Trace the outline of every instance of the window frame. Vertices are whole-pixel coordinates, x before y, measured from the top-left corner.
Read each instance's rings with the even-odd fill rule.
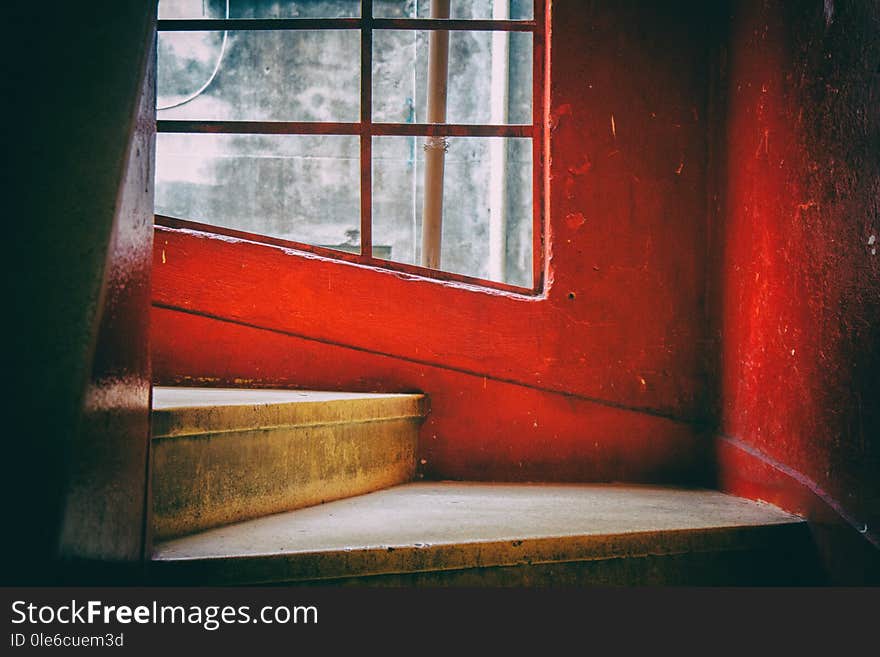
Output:
[[[217,234],[311,253],[322,257],[405,273],[428,279],[460,283],[533,296],[543,293],[544,283],[545,208],[546,98],[545,62],[546,54],[546,0],[534,0],[534,17],[529,20],[398,18],[372,17],[372,0],[361,0],[361,17],[327,18],[226,18],[158,19],[158,32],[227,31],[265,30],[281,31],[302,30],[356,30],[360,32],[360,117],[358,122],[277,121],[156,120],[157,133],[359,136],[360,146],[360,254],[162,215],[155,215],[156,225]],[[529,138],[532,142],[532,195],[533,215],[532,238],[532,287],[526,287],[375,257],[372,251],[372,138],[385,136],[440,137],[510,137]],[[490,31],[532,33],[532,124],[429,124],[372,122],[372,36],[376,30],[461,31]]]

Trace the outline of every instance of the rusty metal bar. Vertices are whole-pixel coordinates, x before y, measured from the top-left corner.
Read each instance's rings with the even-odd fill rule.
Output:
[[[408,18],[398,18],[374,19],[374,29],[397,30],[424,30],[457,31],[498,31],[527,32],[534,31],[537,26],[535,21],[517,20],[469,19],[437,19],[433,18],[428,19]]]
[[[357,135],[362,133],[361,123],[284,122],[234,121],[174,120],[156,120],[157,133],[199,133],[240,134],[313,135],[317,134],[336,135]]]
[[[508,125],[472,124],[416,124],[374,123],[372,129],[373,135],[430,136],[477,137],[531,137],[534,131],[532,125],[512,124]]]
[[[454,19],[394,18],[377,18],[371,19],[366,17],[360,18],[309,18],[225,19],[219,18],[197,19],[164,19],[157,22],[157,31],[222,31],[287,30],[344,30],[361,29],[365,21],[371,21],[373,30],[496,31],[527,32],[538,30],[538,23],[533,20]]]
[[[283,122],[217,121],[189,120],[157,120],[157,131],[161,133],[190,133],[308,135],[355,135],[362,134],[366,131],[375,136],[444,136],[467,137],[532,137],[534,130],[533,125],[444,124],[372,123],[367,127],[359,123]]]
[[[266,30],[344,30],[359,29],[363,26],[361,18],[275,18],[257,19],[253,18],[237,19],[207,18],[209,19],[166,19],[157,21],[157,31],[213,31],[218,30],[241,31]]]
[[[441,262],[444,170],[447,145],[446,138],[442,136],[430,136],[425,143],[424,202],[422,228],[422,245],[421,264],[426,267],[438,269]],[[446,123],[447,100],[449,31],[433,31],[429,38],[427,119],[429,123]],[[430,9],[432,18],[446,19],[449,15],[449,0],[431,0]]]
[[[368,259],[372,257],[372,138],[371,130],[372,122],[372,0],[362,0],[361,5],[362,20],[361,43],[361,78],[360,101],[360,126],[362,131],[360,137],[360,199],[361,203],[360,222],[360,233],[361,255]]]

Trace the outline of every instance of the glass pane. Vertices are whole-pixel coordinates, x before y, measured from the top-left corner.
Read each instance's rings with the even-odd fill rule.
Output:
[[[441,262],[441,270],[527,287],[532,287],[532,241],[533,219],[532,183],[532,140],[523,138],[484,138],[460,137],[448,139],[443,186],[444,193]],[[373,141],[373,249],[384,249],[391,261],[421,265],[421,230],[424,195],[424,137],[375,137]]]
[[[516,20],[529,19],[534,18],[533,0],[450,0],[450,18],[461,19],[504,19],[508,18]],[[430,18],[430,0],[373,0],[373,16],[385,18]]]
[[[471,31],[449,31],[449,48],[447,111],[447,123],[510,124],[532,124],[532,34],[526,33]],[[373,122],[427,123],[427,72],[429,31],[378,30],[373,34]]]
[[[360,196],[359,138],[350,136],[179,134],[157,134],[156,213],[288,240],[359,252]]]
[[[360,15],[360,0],[227,0],[173,0],[159,0],[158,19],[239,18],[321,18],[356,17]]]
[[[299,31],[160,32],[158,37],[157,106],[159,119],[281,121],[319,121],[350,122],[359,120],[360,94],[360,36],[357,30]]]

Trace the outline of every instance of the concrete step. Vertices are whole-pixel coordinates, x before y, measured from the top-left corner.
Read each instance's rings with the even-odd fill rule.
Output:
[[[736,498],[713,491],[650,486],[491,484],[441,482],[408,484],[315,507],[252,520],[156,544],[151,567],[154,580],[164,584],[252,584],[285,583],[349,585],[544,585],[628,585],[637,584],[742,585],[815,583],[807,523],[772,506]]]
[[[418,428],[425,415],[425,398],[420,395],[403,395],[276,390],[184,388],[155,387],[153,393],[152,487],[153,538],[161,540],[231,523],[374,491],[412,480],[414,476]]]

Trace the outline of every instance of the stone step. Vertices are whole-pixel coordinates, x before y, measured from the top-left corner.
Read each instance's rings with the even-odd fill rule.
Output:
[[[423,482],[406,484],[370,494],[244,522],[155,544],[150,573],[161,584],[257,584],[282,583],[349,585],[611,585],[656,584],[718,585],[803,584],[816,582],[807,523],[770,505],[744,500],[713,491],[637,485],[577,485]]]
[[[274,390],[155,387],[153,393],[152,486],[152,516],[154,540],[161,540],[227,524],[370,492],[412,480],[414,476],[418,428],[425,415],[425,397],[414,394],[380,394]]]

